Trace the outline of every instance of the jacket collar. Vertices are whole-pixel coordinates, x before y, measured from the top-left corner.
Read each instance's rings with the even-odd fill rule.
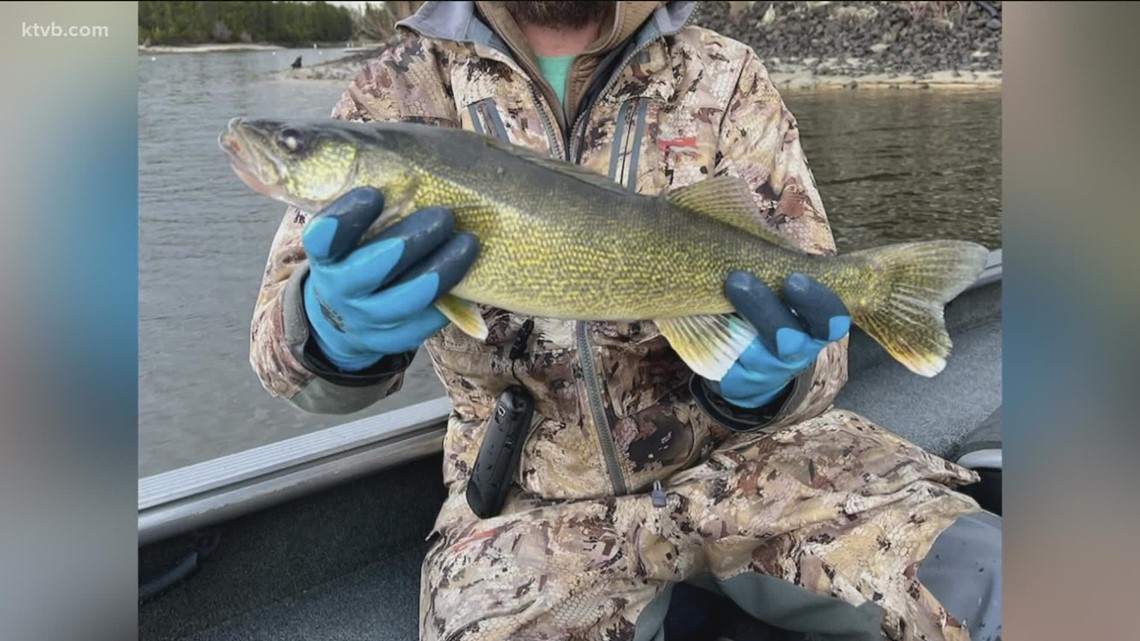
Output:
[[[541,75],[532,54],[528,55],[529,47],[513,49],[504,37],[480,15],[480,3],[471,1],[461,2],[425,2],[415,14],[397,23],[397,29],[406,29],[432,39],[470,44],[474,46],[477,53],[503,61],[534,81],[552,106],[557,102],[553,90]],[[606,79],[615,77],[624,70],[618,63],[625,52],[634,51],[659,38],[674,35],[684,27],[698,3],[671,1],[659,3],[647,18],[640,18],[637,11],[619,11],[603,29],[609,32],[601,36],[600,41],[606,48],[606,53],[593,53],[601,59],[590,65],[590,76],[594,79],[578,88],[583,92],[573,91],[578,97],[570,107],[575,112],[590,102]],[[639,26],[622,40],[614,36],[616,32],[629,33],[630,29],[615,23],[628,19],[631,15]],[[553,110],[559,126],[565,133],[569,126],[567,113],[559,106]]]
[[[429,38],[466,43],[487,45],[509,55],[510,51],[505,42],[477,13],[474,1],[430,1],[424,3],[415,14],[396,23],[396,27],[409,29]],[[653,37],[675,35],[684,25],[699,3],[692,1],[672,1],[664,3],[656,9],[633,37],[638,40],[649,31]]]

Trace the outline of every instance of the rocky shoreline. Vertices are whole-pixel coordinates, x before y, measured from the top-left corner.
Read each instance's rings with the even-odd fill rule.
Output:
[[[1001,2],[704,2],[691,21],[753,46],[778,87],[791,90],[880,88],[887,89],[962,89],[1001,88]],[[278,72],[281,78],[349,82],[384,46],[324,64]]]
[[[822,87],[967,88],[1001,86],[1001,2],[768,2],[734,3],[743,9],[734,13],[729,2],[705,2],[694,17],[693,23],[724,33],[753,47],[779,86],[797,89]]]
[[[753,47],[762,59],[800,60],[857,59],[877,72],[928,73],[940,70],[993,71],[1001,69],[1001,2],[755,2],[733,17],[727,2],[709,2],[702,5],[693,22],[733,37]],[[842,64],[832,72],[845,71]]]

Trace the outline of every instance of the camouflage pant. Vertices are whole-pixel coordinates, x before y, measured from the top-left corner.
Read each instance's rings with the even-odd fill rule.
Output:
[[[848,411],[833,410],[815,419],[766,434],[739,434],[701,464],[668,479],[666,507],[655,507],[648,494],[566,503],[511,501],[501,516],[443,529],[424,560],[421,599],[421,638],[425,640],[468,640],[635,639],[669,585],[707,574],[722,582],[744,575],[780,583],[821,602],[821,596],[851,612],[873,613],[874,624],[890,639],[963,640],[970,636],[916,577],[916,569],[938,536],[960,516],[980,510],[975,502],[952,488],[978,480],[974,473],[934,456]],[[811,612],[799,611],[804,632],[823,621],[817,603]],[[455,493],[444,510],[457,509],[464,495]]]

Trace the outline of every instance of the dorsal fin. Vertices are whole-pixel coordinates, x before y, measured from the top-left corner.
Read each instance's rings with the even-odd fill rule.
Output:
[[[803,253],[800,249],[760,220],[757,207],[748,183],[743,179],[733,176],[726,175],[708,179],[667,192],[664,197],[667,201],[676,206],[714,219],[737,228],[781,247]]]

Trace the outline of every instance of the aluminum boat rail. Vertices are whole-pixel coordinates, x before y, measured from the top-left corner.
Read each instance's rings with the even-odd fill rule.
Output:
[[[443,397],[370,417],[140,479],[138,483],[138,533],[141,546],[275,505],[373,473],[440,452],[450,409],[449,399]],[[990,252],[986,269],[967,292],[1000,281],[1002,276],[1002,251]],[[852,342],[870,343],[870,339],[853,327]],[[870,353],[866,345],[859,353]]]

